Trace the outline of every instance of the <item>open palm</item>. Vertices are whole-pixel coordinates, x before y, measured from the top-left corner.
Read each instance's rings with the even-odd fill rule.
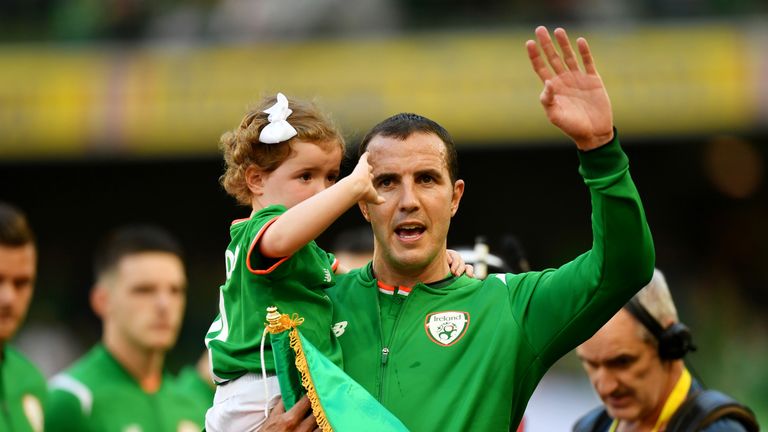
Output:
[[[558,28],[554,33],[563,56],[557,52],[547,29],[542,26],[536,29],[536,34],[540,47],[531,39],[526,43],[528,54],[535,72],[544,83],[544,89],[541,94],[541,102],[550,121],[575,141],[580,150],[591,150],[610,141],[613,136],[613,121],[610,101],[603,82],[596,70],[586,39],[580,38],[576,41],[585,69],[581,71],[565,30]]]

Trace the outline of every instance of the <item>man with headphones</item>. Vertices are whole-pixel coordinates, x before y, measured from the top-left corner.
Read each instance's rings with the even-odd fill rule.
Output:
[[[573,432],[680,431],[704,431],[709,432],[732,431],[759,431],[754,414],[746,407],[720,392],[705,389],[698,381],[692,378],[682,359],[687,352],[696,350],[689,329],[678,320],[677,312],[663,274],[657,268],[650,283],[640,291],[591,338],[579,346],[576,351],[594,388],[604,405],[590,412],[576,422]]]

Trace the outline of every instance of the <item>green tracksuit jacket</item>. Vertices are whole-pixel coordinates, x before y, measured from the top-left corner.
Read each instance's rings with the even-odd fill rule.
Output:
[[[369,266],[337,277],[337,285],[327,290],[334,304],[334,327],[343,351],[345,370],[413,431],[506,431],[520,421],[529,398],[542,377],[555,361],[592,335],[634,294],[650,280],[654,265],[654,250],[651,236],[639,198],[628,171],[628,160],[616,141],[590,152],[580,152],[580,171],[591,193],[593,248],[560,268],[520,274],[497,274],[480,281],[466,277],[452,278],[430,285],[421,284],[400,290],[406,295],[381,295]]]
[[[36,367],[17,351],[9,346],[0,346],[0,432],[29,432],[42,430],[43,424],[43,405],[46,394],[46,385],[44,377]]]
[[[159,390],[152,394],[146,393],[137,382],[102,345],[98,344],[71,367],[51,380],[49,397],[46,409],[46,431],[95,432],[189,432],[202,430],[206,408],[191,396],[185,394],[177,388],[172,376],[166,374]]]

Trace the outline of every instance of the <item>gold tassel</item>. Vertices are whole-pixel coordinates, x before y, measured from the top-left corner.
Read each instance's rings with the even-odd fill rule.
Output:
[[[308,365],[297,329],[294,326],[289,333],[290,341],[290,347],[295,351],[295,364],[301,375],[302,386],[306,389],[318,427],[324,432],[332,432],[333,430],[320,403],[319,398],[312,380]]]
[[[295,313],[291,316],[284,314],[280,314],[277,307],[273,306],[267,307],[267,313],[266,317],[267,321],[265,325],[270,334],[276,334],[287,330],[295,328],[304,322],[304,318],[299,317],[297,313]]]

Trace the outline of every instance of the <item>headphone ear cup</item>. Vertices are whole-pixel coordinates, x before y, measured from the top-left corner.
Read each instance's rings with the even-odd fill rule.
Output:
[[[693,342],[691,332],[685,324],[679,322],[673,324],[664,330],[660,336],[659,341],[659,355],[661,359],[668,360],[682,359],[687,352],[697,350]]]

